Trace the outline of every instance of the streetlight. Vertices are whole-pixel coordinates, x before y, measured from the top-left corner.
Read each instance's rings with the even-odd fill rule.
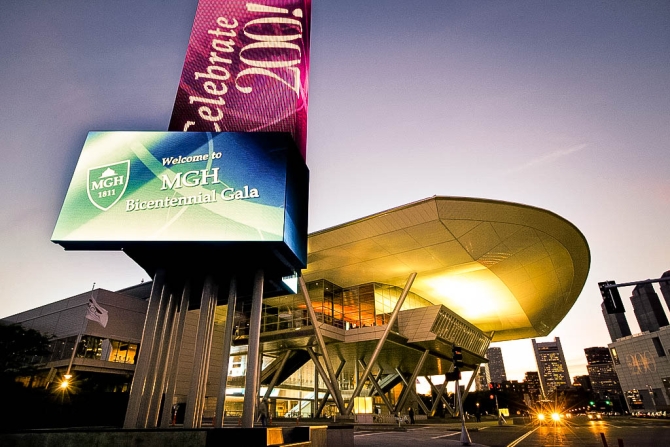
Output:
[[[68,388],[70,384],[70,379],[71,381],[72,375],[70,374],[65,374],[61,383],[60,384],[60,388],[64,390]]]

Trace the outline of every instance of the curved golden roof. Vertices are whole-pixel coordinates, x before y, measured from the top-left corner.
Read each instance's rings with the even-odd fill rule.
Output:
[[[568,221],[549,211],[520,204],[491,200],[435,196],[311,234],[308,239],[308,267],[302,272],[306,280],[326,279],[343,287],[373,282],[379,282],[403,287],[410,273],[419,273],[411,290],[434,304],[443,304],[485,332],[495,331],[493,341],[499,341],[548,335],[565,316],[575,302],[585,283],[590,264],[590,252],[583,234]]]

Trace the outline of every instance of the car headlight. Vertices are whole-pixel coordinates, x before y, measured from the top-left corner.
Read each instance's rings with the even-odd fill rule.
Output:
[[[537,416],[538,420],[542,421],[545,420],[545,415],[543,413],[539,413]]]
[[[551,417],[552,419],[552,420],[556,421],[560,421],[560,414],[558,413],[552,413]]]

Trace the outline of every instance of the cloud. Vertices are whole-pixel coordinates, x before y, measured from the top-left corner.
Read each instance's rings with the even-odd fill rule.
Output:
[[[566,149],[557,150],[555,151],[531,160],[515,168],[509,170],[504,174],[511,174],[520,172],[530,168],[552,163],[561,158],[582,150],[589,146],[586,144],[580,144]]]

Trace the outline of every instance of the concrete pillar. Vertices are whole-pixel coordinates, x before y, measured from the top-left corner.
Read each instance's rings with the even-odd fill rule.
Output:
[[[179,307],[179,313],[175,324],[174,335],[174,341],[172,344],[172,350],[170,354],[170,361],[167,365],[166,372],[167,382],[165,388],[164,408],[160,423],[160,428],[166,428],[170,425],[172,418],[171,411],[175,394],[179,360],[181,349],[181,342],[184,330],[186,317],[188,310],[190,295],[190,281],[184,285],[181,300]]]
[[[247,428],[252,428],[255,417],[255,410],[258,397],[258,388],[257,390],[259,363],[260,337],[260,331],[262,311],[262,305],[264,273],[260,268],[255,275],[252,297],[252,304],[249,331],[249,339],[247,360],[244,401],[243,406],[242,427]]]
[[[222,428],[224,415],[225,399],[227,384],[229,363],[230,353],[233,336],[234,322],[237,294],[236,279],[232,278],[230,282],[227,309],[227,313],[224,334],[222,361],[222,371],[217,399],[217,405],[214,423],[214,428]]]
[[[184,428],[199,428],[201,423],[204,404],[209,363],[209,356],[213,331],[217,286],[209,275],[205,280],[202,291],[200,312],[194,352],[193,369],[186,406],[184,424]]]
[[[151,366],[150,357],[157,324],[158,313],[165,280],[165,272],[159,269],[154,275],[151,293],[149,299],[147,312],[145,320],[140,348],[137,358],[133,380],[131,387],[128,405],[124,422],[124,428],[137,428],[138,418],[140,408],[140,404],[146,383],[146,378]]]

